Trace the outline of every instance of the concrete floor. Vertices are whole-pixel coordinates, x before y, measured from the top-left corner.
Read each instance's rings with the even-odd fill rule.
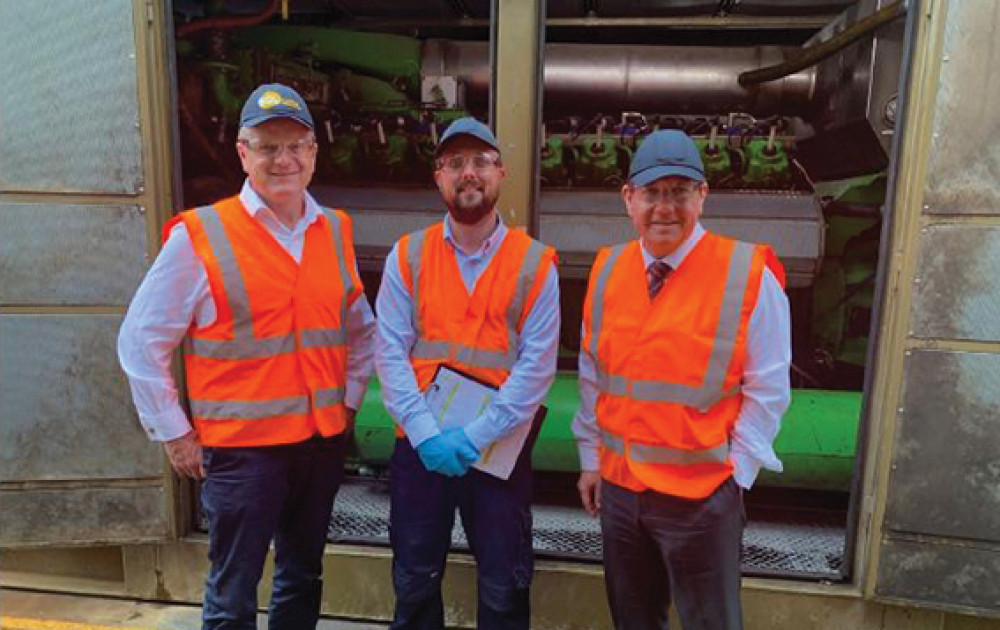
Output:
[[[195,606],[170,605],[129,600],[79,596],[0,588],[0,630],[196,630],[200,629],[200,608]],[[318,630],[375,630],[387,628],[387,625],[335,619],[323,619],[318,626]],[[257,627],[266,628],[266,616],[260,614]]]

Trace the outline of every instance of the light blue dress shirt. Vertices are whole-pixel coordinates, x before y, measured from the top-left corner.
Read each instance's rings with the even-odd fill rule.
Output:
[[[554,267],[546,276],[543,286],[526,319],[518,340],[518,356],[509,376],[488,408],[465,428],[466,435],[481,452],[493,441],[508,434],[521,423],[530,421],[545,397],[555,377],[560,320],[558,278]],[[398,246],[394,246],[387,259],[376,303],[377,329],[375,363],[385,405],[394,419],[405,431],[411,444],[415,447],[441,432],[420,391],[409,358],[416,336],[412,319],[412,300],[400,274],[398,258]],[[467,291],[471,294],[483,272],[489,265],[509,231],[501,221],[477,252],[465,253],[454,239],[449,216],[444,219],[444,239],[454,256]]]

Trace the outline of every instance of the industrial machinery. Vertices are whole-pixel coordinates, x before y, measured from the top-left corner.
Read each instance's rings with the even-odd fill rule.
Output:
[[[369,298],[376,294],[387,249],[401,235],[440,219],[444,211],[430,178],[433,147],[451,120],[470,113],[495,126],[508,172],[499,203],[502,216],[558,249],[563,330],[558,375],[533,455],[537,471],[533,534],[537,555],[532,628],[607,627],[597,522],[582,515],[573,486],[578,461],[569,426],[576,404],[575,370],[582,300],[595,250],[633,237],[619,191],[634,151],[654,128],[682,128],[700,145],[712,190],[702,218],[707,227],[742,240],[769,243],[786,266],[793,323],[793,402],[775,446],[786,472],[761,477],[748,496],[744,573],[743,594],[748,627],[966,628],[962,613],[999,614],[1000,590],[998,407],[1000,208],[997,123],[1000,14],[989,0],[72,0],[49,3],[0,0],[0,576],[3,586],[188,603],[200,602],[208,544],[198,528],[197,487],[171,473],[161,448],[142,432],[114,352],[118,326],[174,212],[234,193],[244,178],[233,148],[239,107],[251,88],[264,80],[292,83],[306,96],[316,119],[320,154],[311,192],[322,202],[352,214],[361,271]],[[326,614],[383,621],[391,613],[390,552],[386,547],[385,465],[393,429],[373,382],[356,427],[352,477],[337,499],[326,550],[323,603]],[[456,530],[444,588],[450,627],[474,625],[474,570]]]
[[[550,30],[544,49],[542,123],[539,137],[540,237],[560,251],[563,303],[562,373],[548,400],[550,411],[534,453],[536,470],[571,472],[578,466],[569,425],[576,408],[574,372],[586,275],[597,248],[632,237],[619,197],[631,156],[647,134],[662,127],[683,129],[699,143],[711,190],[703,222],[711,229],[750,241],[769,243],[781,257],[788,274],[795,332],[795,397],[777,448],[786,461],[785,475],[765,475],[764,484],[847,492],[851,482],[880,229],[879,208],[884,191],[885,144],[860,109],[840,108],[831,122],[828,108],[848,91],[861,103],[873,98],[872,84],[830,76],[845,64],[805,66],[772,81],[741,84],[740,76],[796,57],[799,44],[833,39],[833,30],[783,29],[766,45],[740,31],[669,32],[678,43],[663,43],[654,27],[627,29],[573,24]],[[177,2],[178,109],[182,139],[185,206],[198,205],[234,190],[242,179],[231,148],[243,96],[262,80],[293,84],[306,98],[317,121],[319,156],[313,191],[320,200],[352,213],[364,279],[373,300],[385,254],[399,235],[438,219],[442,211],[431,177],[433,150],[441,133],[454,118],[470,114],[487,119],[490,99],[490,42],[484,28],[458,20],[408,19],[357,3],[336,3],[340,11],[323,11],[307,3],[294,3],[288,21],[275,16],[275,3],[261,13],[235,18],[225,3]],[[393,442],[392,424],[373,385],[357,423],[356,452],[368,467],[386,462]],[[863,160],[814,156],[828,143],[829,130],[846,126],[867,143]],[[830,9],[802,1],[762,8],[813,13]],[[898,59],[879,58],[881,73],[889,83],[898,77]],[[660,15],[697,14],[701,7],[682,3],[661,9]],[[569,3],[549,2],[550,15],[569,11]],[[835,192],[822,192],[832,173],[836,180]],[[871,61],[874,53],[870,50],[851,53]],[[855,9],[872,13],[874,5]]]

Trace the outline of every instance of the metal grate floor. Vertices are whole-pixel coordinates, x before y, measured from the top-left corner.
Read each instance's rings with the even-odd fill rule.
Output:
[[[835,580],[840,578],[846,539],[844,525],[824,515],[807,512],[775,515],[774,519],[750,521],[745,529],[743,571],[749,575],[780,575]],[[340,542],[388,545],[389,497],[386,484],[377,483],[346,483],[338,494],[329,531],[329,541]],[[598,521],[577,508],[541,505],[532,507],[534,548],[540,556],[600,561],[601,541]],[[452,547],[461,550],[469,549],[459,521],[458,517],[452,533]]]

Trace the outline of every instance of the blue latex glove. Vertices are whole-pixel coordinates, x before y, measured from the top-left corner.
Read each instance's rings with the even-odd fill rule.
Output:
[[[463,468],[463,474],[466,473],[473,463],[479,459],[480,455],[479,451],[471,441],[462,428],[457,428],[446,432],[442,435],[446,441],[450,444]]]
[[[465,474],[467,467],[462,465],[457,456],[455,449],[449,440],[443,435],[437,435],[426,440],[417,447],[417,453],[426,469],[432,472],[436,472],[451,477],[457,477]]]

